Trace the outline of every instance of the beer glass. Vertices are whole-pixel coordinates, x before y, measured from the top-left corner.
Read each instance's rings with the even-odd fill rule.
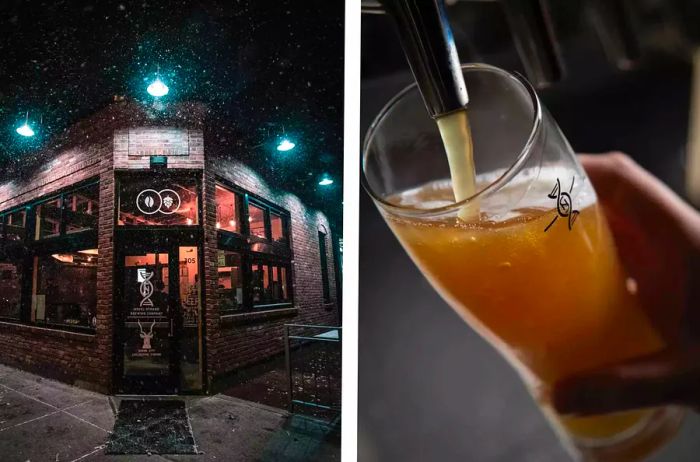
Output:
[[[386,105],[370,127],[363,148],[363,184],[401,244],[435,289],[464,320],[501,353],[518,372],[571,455],[580,460],[638,460],[671,438],[682,421],[683,409],[670,406],[583,417],[558,416],[547,400],[547,388],[557,380],[592,368],[659,351],[666,347],[666,341],[643,311],[635,294],[635,283],[626,277],[593,187],[553,119],[542,106],[533,88],[524,78],[489,65],[471,64],[462,67],[470,99],[467,112],[472,134],[478,193],[462,202],[454,202],[446,153],[435,121],[429,117],[415,84],[403,90]]]

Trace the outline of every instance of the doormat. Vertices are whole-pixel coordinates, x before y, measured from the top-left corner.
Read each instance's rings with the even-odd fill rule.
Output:
[[[195,443],[184,402],[177,400],[123,400],[120,404],[113,431],[108,440],[105,450],[105,454],[197,454]]]

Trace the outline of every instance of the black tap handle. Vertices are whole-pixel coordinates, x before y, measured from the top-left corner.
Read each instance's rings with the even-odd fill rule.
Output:
[[[403,48],[427,109],[431,117],[437,117],[463,108],[468,103],[468,95],[455,45],[453,34],[449,25],[443,0],[379,0],[385,9],[393,19],[397,27]]]

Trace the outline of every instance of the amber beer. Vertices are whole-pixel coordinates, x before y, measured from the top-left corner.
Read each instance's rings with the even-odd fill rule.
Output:
[[[558,178],[543,171],[528,191],[528,196],[537,198],[505,214],[495,215],[483,204],[479,213],[467,222],[454,215],[437,218],[401,218],[385,210],[386,219],[408,253],[442,295],[467,322],[501,349],[522,374],[533,391],[579,371],[662,350],[664,343],[638,305],[638,301],[621,268],[610,232],[592,190],[589,186],[562,211],[557,209],[556,191]],[[580,418],[559,418],[562,425],[574,436],[590,439],[613,437],[633,427],[652,412],[647,410]],[[425,185],[390,200],[403,206],[431,208],[454,201],[449,181]],[[497,194],[507,197],[507,189]]]

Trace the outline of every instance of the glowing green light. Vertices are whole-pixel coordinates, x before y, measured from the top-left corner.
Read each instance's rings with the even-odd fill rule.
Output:
[[[147,88],[147,92],[151,95],[155,97],[160,97],[164,96],[168,94],[169,90],[168,86],[163,83],[158,77],[156,80],[150,84]]]
[[[35,135],[35,133],[33,129],[28,125],[28,111],[27,111],[24,124],[17,128],[16,131],[19,135],[26,137],[31,137]]]
[[[31,137],[35,135],[35,132],[26,122],[15,130],[20,135],[26,137]]]
[[[323,178],[317,183],[321,186],[328,186],[334,183],[334,182],[328,175],[324,175]]]
[[[288,151],[294,148],[296,144],[292,142],[285,138],[278,145],[276,149],[283,152]]]

